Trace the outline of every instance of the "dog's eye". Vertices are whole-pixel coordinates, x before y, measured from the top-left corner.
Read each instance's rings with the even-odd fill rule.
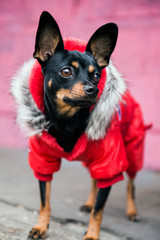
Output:
[[[98,82],[99,81],[101,76],[100,75],[99,73],[95,73],[94,76],[94,81]]]
[[[70,68],[65,68],[60,71],[62,76],[68,78],[66,77],[70,77],[72,74],[72,72]]]

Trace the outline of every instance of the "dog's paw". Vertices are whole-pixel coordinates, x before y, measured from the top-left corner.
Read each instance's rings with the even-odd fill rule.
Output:
[[[86,205],[82,205],[80,208],[81,213],[82,212],[89,213],[92,211],[92,206]]]
[[[89,236],[88,237],[86,236],[82,239],[85,240],[99,240],[99,239]]]
[[[99,238],[97,238],[93,236],[92,236],[88,233],[86,232],[84,237],[83,240],[99,240]]]
[[[30,232],[28,237],[27,240],[38,239],[45,239],[47,236],[47,229],[40,228],[38,227],[34,227]]]
[[[100,239],[91,238],[87,238],[89,237],[82,239],[84,240],[98,240]]]
[[[137,213],[133,213],[131,214],[127,214],[127,217],[129,221],[135,222],[139,222],[141,219],[141,218]]]
[[[83,240],[99,240],[99,239],[91,237],[86,237],[88,238],[83,238]]]

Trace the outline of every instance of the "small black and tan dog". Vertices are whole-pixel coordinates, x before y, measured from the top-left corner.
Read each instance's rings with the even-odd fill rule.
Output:
[[[38,224],[30,231],[28,239],[38,239],[45,238],[49,224],[50,214],[50,201],[51,179],[44,179],[43,176],[58,170],[57,166],[53,171],[52,160],[57,158],[59,162],[61,157],[67,158],[71,160],[70,154],[73,154],[76,159],[85,159],[84,163],[88,167],[92,178],[92,188],[88,199],[85,204],[81,208],[82,211],[92,211],[88,228],[83,240],[99,240],[100,228],[104,206],[112,185],[116,182],[122,179],[122,172],[127,170],[130,177],[128,185],[126,214],[129,218],[134,221],[139,219],[134,200],[134,194],[133,179],[135,172],[141,168],[142,149],[144,134],[144,127],[139,108],[126,89],[125,83],[113,65],[109,61],[116,44],[118,33],[118,28],[116,24],[112,23],[106,24],[99,28],[92,36],[88,42],[84,52],[76,51],[69,51],[64,48],[64,43],[58,25],[51,15],[47,12],[43,12],[40,19],[36,37],[35,51],[33,56],[38,60],[44,78],[43,91],[44,95],[42,96],[44,104],[44,112],[40,111],[33,103],[35,99],[30,93],[37,94],[36,90],[32,91],[22,78],[28,79],[33,66],[32,62],[29,70],[20,73],[19,78],[15,76],[12,91],[22,109],[24,104],[26,110],[17,112],[19,121],[24,122],[35,131],[30,138],[29,147],[30,148],[29,157],[30,164],[36,176],[39,180],[40,186],[41,203]],[[99,97],[99,84],[104,67],[107,67],[107,80]],[[83,134],[85,140],[85,144],[79,141]],[[128,162],[126,156],[126,151],[130,162],[130,166],[128,169]],[[33,82],[33,89],[38,89],[35,85],[36,79]],[[126,113],[127,103],[131,109]],[[51,143],[51,138],[56,139],[56,143]],[[17,81],[21,82],[19,87]],[[108,178],[110,182],[104,181]],[[46,160],[43,168],[42,164]],[[32,114],[29,112],[31,107]],[[138,165],[134,164],[137,160]],[[122,119],[125,116],[127,120]],[[52,169],[48,172],[49,167]]]

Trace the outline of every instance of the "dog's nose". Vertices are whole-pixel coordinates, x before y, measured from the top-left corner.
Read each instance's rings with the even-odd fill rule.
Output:
[[[91,97],[95,97],[98,93],[98,88],[95,86],[89,85],[85,85],[84,88],[85,93],[89,96]]]

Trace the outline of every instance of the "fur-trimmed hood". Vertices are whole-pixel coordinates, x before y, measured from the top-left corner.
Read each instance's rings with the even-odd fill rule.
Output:
[[[111,61],[106,69],[107,73],[107,79],[101,95],[91,112],[88,124],[85,132],[88,138],[92,140],[97,140],[101,139],[106,135],[106,131],[112,120],[113,116],[117,110],[120,101],[126,90],[126,85],[124,80]],[[31,93],[29,86],[29,80],[30,76],[35,60],[32,59],[24,64],[13,78],[11,85],[11,91],[15,98],[17,103],[17,121],[20,126],[24,129],[24,128],[28,130],[28,135],[33,135],[40,134],[44,131],[48,131],[48,129],[51,123],[47,120],[45,114],[38,107]],[[43,76],[40,77],[43,78]]]

